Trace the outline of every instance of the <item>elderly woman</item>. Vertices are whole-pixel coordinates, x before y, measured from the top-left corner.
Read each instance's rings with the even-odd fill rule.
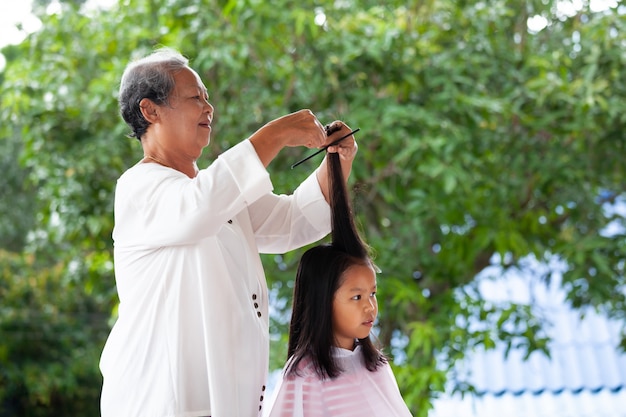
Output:
[[[144,157],[120,177],[117,183],[115,201],[114,254],[116,283],[120,302],[118,318],[105,345],[100,364],[103,377],[101,408],[103,417],[144,416],[148,417],[185,416],[247,417],[261,414],[268,368],[269,349],[268,294],[259,253],[283,253],[321,239],[330,231],[328,172],[324,162],[290,195],[275,195],[266,167],[284,146],[322,147],[350,132],[343,122],[333,122],[327,132],[310,110],[302,110],[273,120],[221,155],[205,169],[198,169],[197,160],[209,142],[214,108],[209,102],[207,90],[198,74],[188,66],[188,60],[174,50],[163,49],[128,65],[122,77],[119,98],[121,114],[142,146]],[[327,150],[339,154],[346,179],[358,148],[351,136]]]

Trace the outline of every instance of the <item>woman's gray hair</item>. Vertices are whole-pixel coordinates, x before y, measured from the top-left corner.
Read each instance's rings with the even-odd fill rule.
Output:
[[[188,67],[188,59],[175,50],[168,48],[161,48],[147,56],[129,64],[122,75],[118,99],[121,116],[131,129],[130,137],[134,137],[141,141],[150,124],[142,115],[140,107],[141,100],[145,98],[149,99],[158,105],[168,104],[168,98],[175,85],[174,78],[174,73]]]

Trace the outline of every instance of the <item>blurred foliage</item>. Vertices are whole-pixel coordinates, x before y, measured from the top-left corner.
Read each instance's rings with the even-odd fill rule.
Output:
[[[359,129],[359,154],[351,179],[359,222],[383,272],[379,278],[379,338],[395,358],[394,369],[404,397],[416,416],[426,416],[430,399],[444,390],[448,370],[473,346],[492,348],[499,343],[546,351],[547,343],[541,322],[526,305],[484,303],[476,294],[474,277],[494,262],[505,269],[517,268],[528,255],[540,261],[556,256],[568,263],[562,284],[573,307],[594,306],[614,318],[626,317],[624,218],[605,210],[625,195],[626,81],[622,74],[626,59],[626,17],[623,5],[597,14],[587,8],[565,16],[552,0],[436,1],[375,1],[124,0],[108,11],[87,10],[83,1],[62,1],[60,13],[47,15],[47,0],[37,0],[35,10],[44,26],[19,45],[2,49],[8,63],[0,78],[0,139],[3,199],[0,205],[1,276],[0,343],[0,416],[97,415],[100,383],[97,361],[117,304],[112,264],[113,191],[117,177],[141,157],[140,147],[118,117],[116,98],[120,75],[129,60],[163,45],[181,49],[204,79],[216,110],[212,140],[200,162],[201,167],[271,119],[301,108],[311,108],[324,124],[338,118]],[[263,257],[276,306],[272,328],[274,336],[272,366],[279,369],[284,361],[285,325],[295,267],[301,251]],[[269,167],[277,192],[290,192],[314,167],[315,161],[291,171],[288,167],[306,153],[305,149],[285,149]],[[528,18],[542,16],[547,24],[541,31],[529,31]],[[463,381],[450,381],[457,390],[472,391]],[[617,232],[605,233],[610,223]],[[497,325],[469,326],[477,322]]]
[[[92,297],[85,297],[82,283],[70,279],[62,260],[55,264],[48,262],[40,263],[36,256],[29,254],[17,254],[0,251],[0,347],[0,415],[41,417],[54,415],[75,416],[98,415],[97,405],[100,391],[98,382],[101,378],[96,365],[99,358],[100,342],[108,335],[107,317]]]

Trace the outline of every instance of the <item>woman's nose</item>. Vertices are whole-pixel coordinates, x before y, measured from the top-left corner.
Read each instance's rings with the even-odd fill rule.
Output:
[[[210,119],[214,118],[213,117],[214,112],[214,108],[212,104],[207,101],[205,107],[204,112],[208,114]]]

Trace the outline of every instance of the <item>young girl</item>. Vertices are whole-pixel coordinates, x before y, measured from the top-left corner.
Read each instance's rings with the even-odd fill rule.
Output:
[[[275,393],[274,402],[269,409],[268,417],[349,417],[353,416],[410,417],[410,413],[400,394],[395,378],[385,356],[375,347],[369,335],[378,312],[376,296],[376,268],[368,253],[368,247],[360,238],[354,223],[345,185],[339,165],[339,157],[335,154],[327,154],[326,158],[329,165],[332,215],[332,243],[313,247],[304,253],[299,264],[296,277],[289,337],[288,360]]]

